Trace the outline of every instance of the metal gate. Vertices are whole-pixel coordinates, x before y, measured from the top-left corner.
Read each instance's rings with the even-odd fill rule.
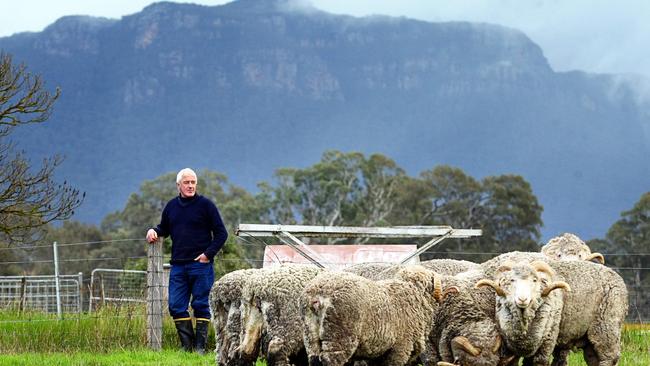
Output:
[[[57,313],[57,302],[56,279],[55,275],[43,275],[41,276],[0,276],[0,307],[5,308],[14,308],[21,311],[28,310],[34,310],[52,313]],[[59,275],[59,293],[61,309],[62,312],[73,312],[80,313],[82,310],[82,293],[81,288],[83,281],[83,276],[80,272],[78,275]]]

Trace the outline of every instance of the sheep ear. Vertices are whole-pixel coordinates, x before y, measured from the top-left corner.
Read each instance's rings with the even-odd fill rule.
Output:
[[[474,346],[469,340],[469,339],[463,336],[457,336],[452,339],[452,343],[454,343],[466,351],[470,354],[475,357],[479,355],[481,353],[481,349]]]
[[[605,260],[604,256],[600,253],[592,253],[592,254],[588,256],[586,260],[588,261],[592,261],[595,260],[599,263],[601,264],[605,264]]]

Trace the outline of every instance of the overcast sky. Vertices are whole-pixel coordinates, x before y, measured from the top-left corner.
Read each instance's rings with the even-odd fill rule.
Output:
[[[462,20],[500,24],[522,30],[534,41],[541,46],[552,67],[557,71],[578,70],[603,73],[637,73],[650,77],[650,1],[640,0],[445,0],[311,0],[315,7],[329,12],[359,16],[378,14],[407,17],[435,21]],[[63,15],[89,15],[116,18],[137,12],[154,1],[146,0],[3,0],[0,16],[0,37],[23,31],[39,31]],[[190,2],[208,5],[217,5],[229,2],[224,0],[175,1]]]

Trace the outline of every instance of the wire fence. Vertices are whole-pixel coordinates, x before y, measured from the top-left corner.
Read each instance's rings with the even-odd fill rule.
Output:
[[[59,250],[59,285],[60,306],[64,313],[92,312],[103,306],[142,306],[146,301],[147,278],[144,270],[124,269],[139,264],[142,269],[146,268],[146,243],[141,238],[93,242],[58,244]],[[0,273],[8,275],[0,277],[0,309],[15,309],[21,311],[40,311],[54,314],[57,310],[53,252],[51,243],[25,248],[0,248]],[[629,304],[628,321],[636,323],[650,323],[650,272],[650,268],[636,265],[609,266],[625,278],[629,293]],[[266,246],[280,244],[255,238],[239,237],[238,243],[246,254],[243,258],[234,259],[218,256],[215,260],[215,266],[225,265],[229,268],[261,268],[264,260],[263,255]],[[503,253],[494,252],[438,251],[434,248],[424,253],[429,258],[447,257],[469,260],[477,256],[496,256]],[[650,253],[605,254],[608,263],[620,263],[616,259],[632,258],[639,259],[630,263],[648,263]],[[99,248],[100,255],[91,257],[85,256],[89,248]],[[169,272],[164,272],[165,290]]]
[[[0,308],[14,308],[20,311],[40,311],[48,313],[57,313],[57,302],[56,279],[54,275],[50,276],[0,276]],[[76,275],[67,275],[59,276],[59,305],[63,312],[72,313],[80,313],[82,310],[82,293],[83,273]]]
[[[99,268],[92,271],[90,284],[88,312],[90,312],[109,303],[116,305],[127,303],[146,303],[146,271],[113,269],[105,269]]]

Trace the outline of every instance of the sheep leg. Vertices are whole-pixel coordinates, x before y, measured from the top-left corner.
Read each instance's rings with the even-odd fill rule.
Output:
[[[612,286],[607,288],[602,302],[598,310],[599,318],[593,322],[587,332],[588,345],[585,348],[585,353],[590,345],[593,349],[592,356],[600,362],[593,364],[600,366],[613,366],[617,365],[620,357],[620,343],[622,324],[627,313],[627,302],[621,304],[615,299],[626,299],[627,293],[623,285],[621,286]]]
[[[435,366],[437,361],[437,353],[432,343],[427,343],[425,347],[425,350],[421,353],[420,357],[420,361],[423,366]]]
[[[532,358],[532,365],[539,366],[547,366],[550,364],[555,344],[556,336],[551,341],[547,341],[543,342],[539,349],[537,351]]]
[[[593,345],[589,344],[583,348],[583,357],[585,361],[588,366],[599,366],[600,363],[598,357],[594,348],[593,349]]]
[[[558,349],[556,348],[553,353],[553,360],[551,365],[554,366],[567,366],[568,364],[568,356],[570,352],[570,350],[566,349]]]
[[[282,340],[277,338],[273,338],[269,343],[268,347],[267,356],[267,366],[289,366],[289,356],[287,353],[289,347]]]
[[[621,325],[609,323],[606,319],[602,319],[596,324],[595,324],[588,330],[587,337],[589,341],[583,352],[585,361],[589,362],[586,357],[589,353],[589,360],[593,360],[593,365],[602,366],[614,366],[618,364],[621,352],[620,347]],[[592,364],[588,363],[591,366]]]
[[[603,347],[603,352],[600,351],[597,346],[593,344],[589,344],[583,348],[583,356],[588,366],[614,366],[618,365],[620,354],[620,349],[615,345],[608,347]]]
[[[380,359],[379,365],[384,366],[400,366],[405,365],[408,363],[413,346],[409,348],[411,349],[406,349],[401,347],[397,347],[397,348],[389,352]]]
[[[322,349],[320,355],[320,361],[323,366],[343,366],[352,357],[355,352],[359,342],[357,338],[352,339],[349,338],[335,341],[322,341]]]

